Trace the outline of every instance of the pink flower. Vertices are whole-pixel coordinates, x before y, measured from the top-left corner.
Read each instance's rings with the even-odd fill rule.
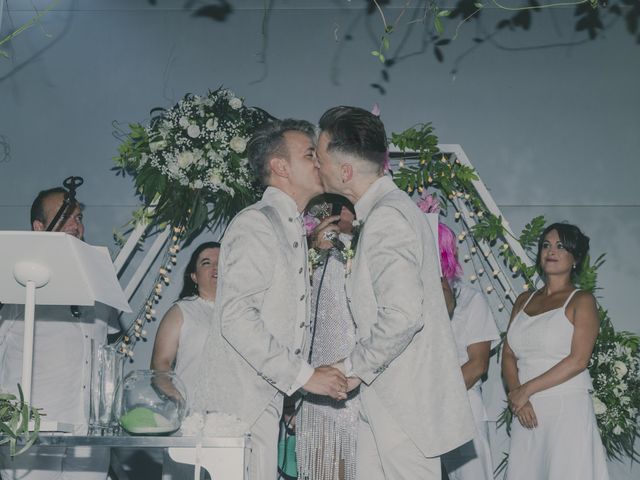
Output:
[[[375,102],[371,110],[371,113],[376,116],[380,116],[380,110],[381,112],[379,105],[376,103]]]
[[[320,222],[320,220],[312,215],[306,214],[303,218],[303,223],[306,231],[306,235],[309,236],[312,234],[316,227]]]
[[[425,213],[440,213],[440,205],[437,196],[429,194],[427,194],[425,190],[422,194],[420,200],[417,201],[417,206]]]

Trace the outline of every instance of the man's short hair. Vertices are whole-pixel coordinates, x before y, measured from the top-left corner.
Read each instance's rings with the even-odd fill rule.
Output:
[[[282,120],[277,120],[267,123],[254,133],[247,146],[247,152],[249,163],[256,174],[261,180],[263,184],[267,184],[271,171],[269,165],[269,160],[275,156],[283,156],[288,158],[289,153],[287,147],[284,137],[285,133],[291,131],[299,132],[305,134],[315,142],[316,132],[316,128],[308,121],[292,119],[284,119]]]
[[[328,151],[334,150],[355,156],[373,163],[381,168],[384,164],[388,145],[385,129],[383,124],[379,117],[364,109],[350,106],[339,106],[327,110],[320,119],[319,124],[321,131],[328,134],[330,138],[327,148]]]
[[[55,194],[66,194],[67,190],[62,187],[55,187],[46,190],[40,191],[32,204],[30,214],[30,220],[31,226],[36,219],[44,224],[45,224],[47,219],[46,218],[44,210],[44,203],[46,199]],[[76,200],[74,200],[73,205],[82,207],[80,203]]]

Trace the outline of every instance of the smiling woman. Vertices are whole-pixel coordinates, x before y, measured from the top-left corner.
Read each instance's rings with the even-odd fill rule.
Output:
[[[544,287],[532,293],[525,292],[516,300],[503,349],[503,375],[507,385],[509,406],[518,420],[513,425],[507,479],[608,479],[605,456],[590,393],[593,389],[592,380],[587,369],[599,330],[599,321],[595,298],[591,293],[576,289],[573,282],[582,267],[589,248],[589,239],[575,226],[558,222],[546,228],[539,239],[537,264],[545,281]]]
[[[214,304],[217,290],[218,270],[218,259],[221,245],[217,242],[205,242],[195,249],[185,270],[183,278],[183,286],[177,302],[167,311],[158,328],[151,361],[151,369],[161,371],[174,371],[185,384],[187,391],[187,403],[189,406],[198,380],[197,374],[199,370],[197,364],[203,350],[213,316]],[[168,480],[174,478],[192,478],[194,467],[173,463],[166,454],[163,465],[163,479]]]

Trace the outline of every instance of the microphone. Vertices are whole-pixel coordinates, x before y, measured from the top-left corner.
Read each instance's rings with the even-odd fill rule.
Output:
[[[72,204],[75,203],[76,189],[82,185],[84,181],[82,177],[70,176],[63,181],[63,187],[67,189],[65,193],[63,202],[56,214],[46,229],[47,233],[53,230],[61,218],[65,220],[68,215],[67,211]]]

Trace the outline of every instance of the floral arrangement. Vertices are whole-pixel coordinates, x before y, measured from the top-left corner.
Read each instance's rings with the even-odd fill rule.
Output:
[[[604,446],[611,458],[620,459],[623,453],[636,461],[640,458],[634,448],[634,442],[638,434],[638,426],[636,420],[640,407],[640,338],[628,332],[615,332],[605,312],[601,310],[600,315],[605,318],[601,325],[599,337],[589,364],[589,370],[593,381],[594,391],[592,396],[596,417]]]
[[[270,116],[262,110],[244,106],[243,100],[228,89],[220,88],[203,96],[188,94],[170,109],[156,109],[149,125],[132,124],[119,149],[119,154],[114,160],[120,173],[133,175],[138,193],[142,196],[146,207],[154,207],[150,215],[145,208],[134,214],[134,221],[152,221],[185,228],[185,238],[190,238],[207,226],[211,228],[226,223],[240,210],[257,199],[262,191],[248,164],[245,151],[247,142],[255,128],[269,120]]]

